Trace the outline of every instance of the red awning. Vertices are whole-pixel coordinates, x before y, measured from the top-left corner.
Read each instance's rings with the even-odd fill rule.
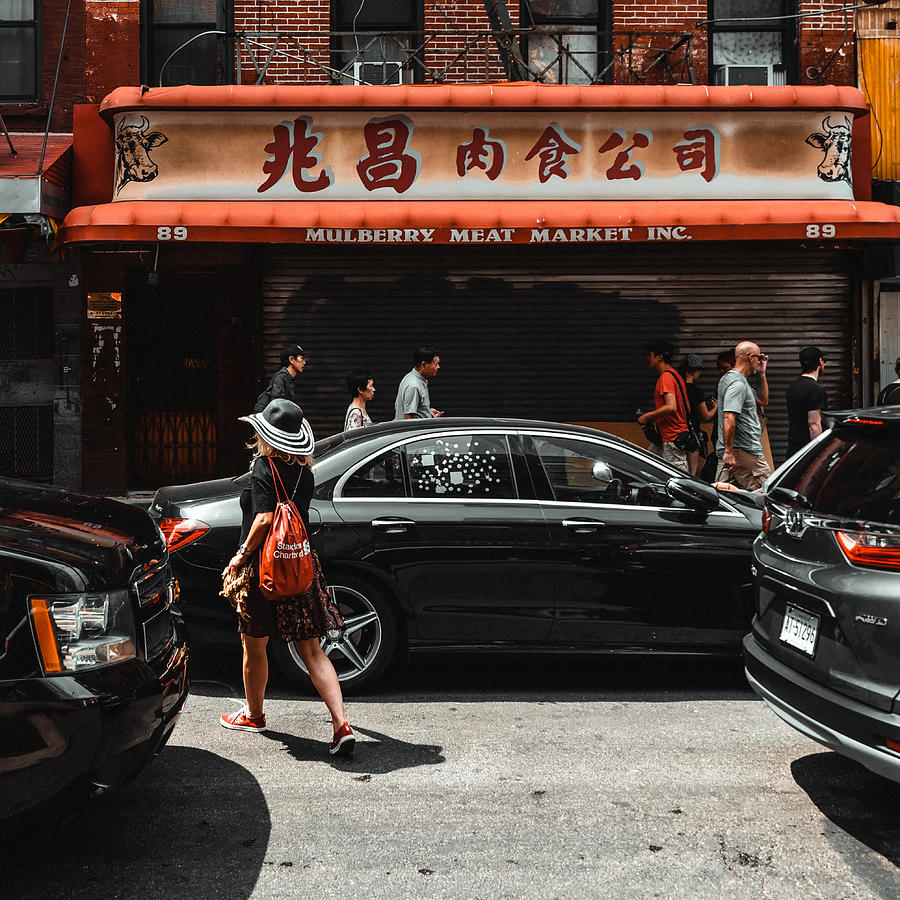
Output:
[[[863,116],[869,114],[864,95],[858,88],[832,85],[810,86],[602,85],[549,85],[532,82],[412,85],[262,85],[207,86],[187,85],[161,88],[119,87],[105,97],[99,109],[106,118],[122,112],[146,112],[156,109],[289,109],[444,109],[451,107],[470,109],[577,109],[608,110],[741,108],[746,109],[841,109]]]
[[[448,203],[383,201],[369,203],[264,201],[225,202],[221,201],[123,201],[77,208],[66,217],[60,234],[62,243],[136,242],[361,243],[417,244],[424,243],[592,243],[680,241],[785,240],[837,244],[874,240],[900,241],[900,207],[868,201],[661,201],[547,202],[525,201]]]

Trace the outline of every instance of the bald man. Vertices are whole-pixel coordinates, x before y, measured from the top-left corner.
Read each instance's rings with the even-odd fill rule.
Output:
[[[761,441],[762,427],[758,411],[756,395],[748,382],[747,377],[759,371],[764,378],[768,358],[753,341],[742,341],[735,347],[735,366],[723,375],[718,386],[718,435],[717,452],[720,459],[716,480],[750,491],[759,490],[770,471]]]

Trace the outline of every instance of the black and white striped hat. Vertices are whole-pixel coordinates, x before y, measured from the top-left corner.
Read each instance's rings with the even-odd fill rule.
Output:
[[[275,399],[270,401],[262,412],[240,417],[239,421],[248,422],[260,436],[275,449],[295,455],[303,455],[311,453],[314,447],[315,439],[311,428],[298,404],[286,399]]]

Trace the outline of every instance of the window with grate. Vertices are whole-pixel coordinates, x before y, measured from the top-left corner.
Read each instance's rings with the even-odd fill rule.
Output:
[[[40,0],[0,0],[0,102],[18,102],[39,100],[40,34]]]
[[[0,475],[8,477],[39,481],[51,481],[53,476],[53,408],[49,406],[22,406],[18,407],[0,407]]]
[[[722,85],[782,85],[796,81],[796,56],[797,38],[796,23],[797,3],[793,0],[711,0],[708,6],[710,25],[710,83]]]
[[[13,290],[0,290],[0,319],[3,323],[0,333],[0,360],[48,359],[53,357],[52,288],[18,288]]]
[[[332,21],[334,65],[338,71],[341,83],[396,84],[421,81],[423,69],[415,52],[419,44],[423,18],[423,0],[367,0],[363,3],[358,0],[332,0]]]
[[[188,84],[210,85],[229,82],[232,68],[231,44],[226,42],[226,35],[211,32],[227,32],[232,28],[233,0],[143,0],[142,11],[145,81],[152,87]]]
[[[604,0],[520,0],[520,20],[522,28],[528,28],[530,32],[523,40],[523,52],[533,79],[546,83],[587,84],[610,81],[612,69],[610,64],[612,43],[610,4]]]

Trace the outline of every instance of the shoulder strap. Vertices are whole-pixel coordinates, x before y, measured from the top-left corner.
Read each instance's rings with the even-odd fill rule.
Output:
[[[687,396],[686,387],[680,374],[676,369],[673,368],[669,370],[672,373],[681,392],[685,408],[685,416],[688,417],[690,413],[690,404]]]
[[[267,457],[273,474],[273,482],[275,486],[276,496],[277,502],[286,502],[293,506],[296,493],[299,483],[302,478],[302,466],[298,476],[293,490],[289,497],[280,475],[271,457]],[[278,489],[280,485],[284,498],[283,500]]]
[[[273,484],[275,488],[276,498],[277,503],[284,502],[288,499],[286,489],[285,489],[280,475],[271,457],[268,457],[269,464],[273,477]],[[282,498],[282,493],[284,497],[284,501]],[[280,487],[281,491],[279,494],[279,488]]]

